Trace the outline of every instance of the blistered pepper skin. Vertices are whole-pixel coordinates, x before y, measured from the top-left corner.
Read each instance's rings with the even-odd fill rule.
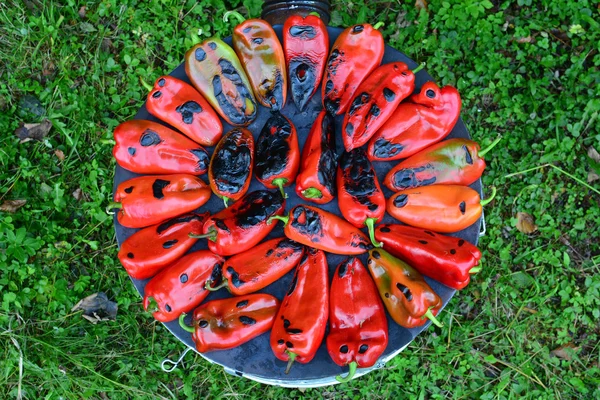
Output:
[[[194,141],[204,146],[214,146],[222,136],[223,128],[219,117],[207,100],[190,85],[183,81],[167,75],[159,77],[155,82],[153,88],[148,95],[145,105],[150,114],[169,124]]]
[[[186,73],[192,84],[214,108],[225,121],[234,126],[245,126],[249,124],[257,117],[257,104],[252,91],[250,83],[238,58],[233,49],[219,38],[212,37],[192,47],[185,55],[185,67]]]
[[[204,174],[208,168],[209,157],[207,151],[198,144],[179,133],[158,123],[145,120],[129,120],[117,126],[114,132],[115,145],[113,149],[113,155],[119,165],[127,170],[141,174],[165,174],[182,173],[196,175]]]

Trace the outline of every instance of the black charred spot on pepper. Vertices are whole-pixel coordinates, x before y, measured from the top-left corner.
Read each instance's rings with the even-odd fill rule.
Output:
[[[388,233],[391,232],[390,228],[386,227],[382,227],[381,226],[380,231],[384,233]]]
[[[155,132],[149,129],[146,129],[140,138],[140,144],[145,147],[146,147],[159,144],[161,141],[160,136]]]
[[[262,39],[264,38],[257,37],[255,38],[253,38],[252,41],[253,43],[258,45],[262,44],[264,40]]]
[[[212,42],[210,42],[209,41],[208,46],[211,50],[216,50],[217,46],[216,43]]]
[[[404,145],[397,143],[393,143],[389,141],[382,138],[378,138],[375,142],[373,148],[373,155],[378,158],[384,159],[393,157],[404,149]]]
[[[368,350],[369,346],[366,344],[362,344],[359,348],[359,354],[363,354]]]
[[[290,161],[290,153],[291,149],[289,141],[292,135],[293,127],[289,121],[278,112],[274,112],[266,122],[259,135],[256,144],[256,157],[254,169],[257,179],[266,180],[276,177],[284,171]]]
[[[298,231],[302,235],[311,238],[318,238],[323,236],[323,229],[320,216],[318,212],[300,205],[294,208],[292,212],[292,218],[291,227]]]
[[[293,344],[294,343],[292,343],[288,341],[287,340],[286,345],[288,348],[292,348],[294,347]]]
[[[288,319],[284,319],[283,323],[284,329],[288,329],[291,324],[291,323]]]
[[[222,277],[222,263],[219,262],[214,264],[209,280],[213,283],[213,287],[218,284],[221,283]]]
[[[243,140],[244,134],[241,130],[236,129],[225,136],[219,143],[213,155],[212,170],[217,189],[221,192],[233,195],[241,191],[247,181],[250,177],[250,173],[252,160],[252,154],[248,144]]]
[[[303,39],[312,39],[316,37],[317,36],[317,32],[315,28],[311,26],[303,25],[295,25],[291,27],[290,26],[289,32],[291,36],[295,37],[299,37]]]
[[[388,298],[390,297],[390,294],[386,292],[384,295],[387,299]]]
[[[221,230],[229,233],[230,231],[230,230],[222,219],[213,219],[214,222],[216,227]]]
[[[435,98],[436,94],[434,90],[430,89],[428,89],[425,94],[426,94],[427,97],[432,99]]]
[[[232,123],[238,125],[243,125],[254,118],[256,114],[256,103],[248,87],[244,84],[239,71],[235,68],[231,62],[222,58],[218,62],[222,76],[218,74],[214,76],[212,81],[213,93],[218,103],[224,114],[228,116]],[[228,92],[223,92],[223,86],[221,79],[229,80],[234,85],[236,90],[233,94]],[[246,102],[252,103],[253,109],[251,114],[246,115]],[[239,109],[237,104],[242,104]]]
[[[345,190],[355,201],[373,211],[379,208],[379,205],[372,202],[371,199],[378,191],[376,184],[376,176],[375,171],[363,148],[356,148],[349,152],[345,152],[340,159],[340,164],[343,180],[343,186]]]
[[[274,252],[274,249],[269,249],[266,254],[267,257],[271,256]]]
[[[200,328],[205,328],[209,325],[208,322],[209,321],[204,320],[200,320],[198,324]]]
[[[202,62],[206,57],[206,52],[201,48],[197,48],[195,51],[194,56],[195,54],[195,59],[200,62]]]
[[[230,276],[230,282],[234,287],[238,288],[244,284],[245,282],[240,279],[239,274],[235,270],[233,267],[229,266],[227,268],[227,272]]]
[[[382,258],[381,257],[381,255],[378,251],[374,251],[371,253],[373,258],[378,259]]]
[[[164,249],[168,249],[174,246],[179,241],[176,239],[172,239],[174,240],[171,240],[164,242],[162,246]]]
[[[126,256],[128,257],[126,258],[132,259],[134,258],[134,254],[132,252],[128,252]]]
[[[403,76],[407,76],[407,72],[404,71],[400,74]]]
[[[294,291],[296,287],[298,278],[296,273],[293,278],[287,293],[286,296],[290,296]]]
[[[471,154],[467,146],[465,145],[462,146],[462,147],[465,152],[465,160],[467,164],[472,165],[473,163],[472,155]]]
[[[336,183],[337,161],[334,124],[334,119],[330,115],[326,114],[322,120],[321,131],[321,152],[317,169],[317,176],[320,184],[324,186],[331,195],[336,196]]]
[[[245,316],[240,316],[239,319],[240,322],[245,325],[254,325],[256,322],[256,320],[252,318]]]
[[[362,92],[355,97],[350,106],[348,111],[348,115],[351,115],[355,114],[358,110],[364,106],[371,100],[371,96],[366,92]]]
[[[429,243],[428,242],[424,240],[419,240],[418,242],[425,245]]]
[[[248,26],[243,29],[243,33],[249,33],[252,29],[252,27],[250,26]]]
[[[348,346],[346,345],[342,345],[340,348],[340,352],[344,354],[346,354],[349,350]]]
[[[156,230],[157,234],[161,234],[166,230],[177,224],[186,223],[197,220],[199,221],[202,220],[202,217],[194,214],[190,214],[181,217],[172,219],[159,225]]]
[[[277,245],[277,249],[291,249],[295,251],[293,252],[303,251],[305,247],[301,244],[290,239],[285,239],[281,240]]]
[[[172,309],[169,304],[167,304],[165,305],[165,309],[167,312],[171,312],[172,310]]]
[[[465,201],[464,201],[459,204],[459,209],[462,215],[464,215],[466,211],[466,205]]]
[[[197,162],[196,170],[201,171],[206,171],[210,162],[210,159],[208,153],[205,149],[201,148],[197,148],[199,149],[193,149],[189,151],[196,157],[198,161]]]
[[[187,282],[189,278],[187,274],[186,275],[185,273],[180,276],[180,281],[181,283],[185,283]]]
[[[369,111],[369,114],[375,117],[377,117],[379,116],[381,111],[379,107],[375,104],[372,104],[372,105]]]
[[[396,95],[394,91],[386,87],[386,88],[383,89],[383,95],[387,102],[391,102],[395,99]]]
[[[352,29],[352,33],[359,33],[363,31],[364,30],[364,26],[362,25],[354,25]]]
[[[455,249],[451,249],[450,252],[450,254],[455,255],[456,254],[456,250]]]
[[[332,91],[334,87],[334,84],[332,80],[327,80],[325,88],[325,92],[326,94]]]
[[[396,197],[393,202],[393,205],[398,208],[404,207],[408,202],[408,195],[404,194],[401,195]]]
[[[238,209],[238,213],[235,216],[235,226],[244,229],[249,229],[267,221],[271,217],[282,209],[285,201],[280,191],[272,192],[265,190],[258,190],[248,194],[239,200],[240,204]]]
[[[411,292],[409,288],[404,285],[403,285],[400,283],[396,283],[396,286],[398,290],[400,290],[407,300],[408,301],[412,301],[413,297]]]
[[[304,110],[309,101],[315,87],[319,85],[316,79],[317,72],[314,63],[309,59],[305,57],[294,57],[289,62],[289,75],[291,92],[294,102],[300,110]]]
[[[346,132],[348,136],[352,136],[354,131],[354,127],[352,123],[350,122],[348,122],[346,126]]]
[[[460,239],[458,242],[458,247],[462,247],[464,245],[465,241],[466,240]]]
[[[341,278],[343,278],[346,274],[348,267],[353,260],[353,258],[350,258],[346,260],[341,264],[340,265],[338,269],[338,276]]]
[[[276,342],[280,345],[281,345],[285,343],[284,339],[280,339]]]
[[[248,305],[249,301],[250,300],[243,300],[239,302],[236,305],[237,308],[242,308]]]
[[[175,109],[177,113],[181,114],[183,123],[188,124],[192,124],[194,119],[194,113],[201,113],[203,110],[201,106],[197,102],[193,101],[187,101]]]
[[[132,156],[134,156],[136,152],[136,149],[133,147],[128,147],[128,153]]]
[[[164,86],[166,82],[167,81],[163,78],[162,78],[160,79],[159,79],[157,83],[159,87],[164,87]]]
[[[283,78],[281,69],[277,68],[274,75],[274,80],[265,79],[260,86],[267,89],[264,95],[265,99],[269,105],[271,111],[277,111],[284,107],[283,100]]]
[[[425,231],[423,232],[433,237],[436,235],[430,231]]]
[[[164,198],[164,194],[163,191],[170,183],[170,181],[168,181],[160,179],[156,179],[152,185],[153,198],[160,199]]]
[[[434,184],[437,178],[434,176],[428,179],[419,179],[417,174],[431,168],[431,165],[427,165],[422,167],[414,168],[408,168],[400,170],[395,173],[393,177],[395,187],[400,190]]]
[[[130,194],[131,194],[134,188],[134,186],[130,186],[130,187],[124,189],[125,193]]]
[[[153,93],[152,96],[153,98],[157,98],[161,97],[162,93],[161,91],[157,91]]]
[[[294,328],[290,329],[288,329],[287,328],[286,333],[291,334],[300,334],[304,332],[300,329]]]

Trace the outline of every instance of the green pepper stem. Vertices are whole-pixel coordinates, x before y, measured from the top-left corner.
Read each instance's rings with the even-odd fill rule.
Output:
[[[105,210],[106,213],[113,216],[114,212],[110,210],[115,209],[122,209],[123,207],[122,203],[116,202],[110,202],[107,206]]]
[[[225,196],[222,196],[223,201],[226,208],[228,207],[228,201],[231,199]]]
[[[191,233],[188,234],[188,237],[198,239],[208,238],[207,239],[212,241],[216,241],[217,233],[216,229],[213,228],[215,227],[210,227],[207,233],[199,235],[198,235]]]
[[[144,309],[148,312],[153,313],[159,311],[160,311],[158,304],[155,299],[151,296],[149,298],[148,296],[147,303],[145,303],[149,306]]]
[[[311,16],[310,15],[316,16],[320,18],[322,16],[317,12],[312,12],[307,15]]]
[[[147,91],[151,91],[153,90],[153,86],[152,86],[148,83],[140,76],[139,79],[143,87],[146,88]]]
[[[477,153],[478,157],[483,157],[491,150],[502,140],[502,136],[501,136],[497,138],[490,144],[490,145],[482,150],[479,150]]]
[[[375,247],[382,247],[383,243],[379,242],[375,239],[374,230],[374,223],[378,221],[377,220],[376,218],[368,218],[365,220],[365,224],[368,228],[369,236],[372,243]]]
[[[482,268],[480,267],[474,267],[472,268],[468,271],[470,275],[471,274],[475,274],[481,271]]]
[[[380,21],[376,23],[373,27],[373,29],[377,30],[381,27],[385,25],[386,24],[382,21]]]
[[[303,196],[304,197],[308,199],[319,199],[323,197],[323,195],[321,191],[320,190],[313,187],[311,187],[306,189],[301,192]]]
[[[224,22],[228,22],[229,20],[229,16],[232,16],[237,19],[240,24],[244,22],[246,20],[244,16],[239,13],[239,12],[233,10],[231,11],[227,11],[223,16],[223,20]]]
[[[192,333],[196,332],[195,331],[194,327],[191,327],[185,324],[184,319],[186,315],[186,313],[182,313],[179,317],[179,323],[181,328],[188,332]]]
[[[424,62],[420,63],[416,68],[412,70],[413,74],[415,74],[422,70],[426,65],[426,63]]]
[[[353,377],[356,371],[357,367],[357,363],[356,361],[352,361],[348,366],[349,366],[349,370],[348,374],[344,377],[340,375],[336,376],[335,378],[338,382],[342,383],[346,383],[350,381]]]
[[[283,198],[287,199],[288,197],[283,188],[286,183],[288,183],[289,180],[286,178],[275,178],[271,183],[279,188],[283,197]]]
[[[219,285],[215,287],[212,287],[213,281],[209,279],[209,280],[206,281],[204,288],[209,291],[216,291],[224,287],[226,287],[229,291],[228,280],[226,279],[224,279],[222,283]]]
[[[494,186],[492,186],[492,193],[488,198],[480,200],[481,207],[482,206],[484,206],[488,204],[495,198],[497,191],[496,187]]]
[[[286,349],[285,352],[288,354],[289,358],[285,371],[285,374],[289,374],[289,372],[297,356],[298,355]]]
[[[425,317],[431,320],[433,324],[441,328],[441,327],[445,326],[440,322],[431,311],[431,309],[434,307],[430,307],[421,319],[425,318]]]
[[[285,224],[286,226],[289,221],[289,216],[284,216],[274,215],[267,220],[267,224],[271,224],[273,220],[280,220],[284,222],[284,226]]]

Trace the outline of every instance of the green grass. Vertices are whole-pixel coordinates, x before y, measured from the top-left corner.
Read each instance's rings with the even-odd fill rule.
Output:
[[[232,27],[220,21],[221,14],[233,8],[257,17],[261,2],[247,0],[222,3],[214,1],[22,1],[9,0],[0,4],[0,201],[26,199],[28,203],[15,213],[0,212],[0,398],[17,398],[19,385],[25,398],[201,398],[228,397],[387,398],[394,396],[428,399],[451,398],[600,398],[600,310],[600,180],[584,185],[590,168],[599,168],[586,155],[591,145],[600,151],[600,23],[598,2],[558,0],[479,1],[467,0],[430,1],[429,12],[415,10],[413,1],[333,1],[332,26],[383,20],[385,40],[419,62],[427,61],[427,71],[441,83],[456,85],[463,97],[463,118],[474,138],[485,146],[502,134],[503,140],[489,156],[483,185],[499,187],[498,198],[486,208],[487,234],[481,241],[484,268],[471,285],[453,299],[441,316],[446,327],[427,330],[383,369],[344,385],[303,391],[270,387],[228,375],[189,353],[182,367],[168,375],[159,369],[163,357],[177,357],[184,347],[148,314],[141,312],[141,301],[119,263],[111,219],[103,212],[111,194],[114,165],[112,157],[112,131],[117,124],[133,116],[146,95],[137,77],[150,80],[177,67],[191,43],[191,34],[202,28],[206,34],[229,35]],[[70,310],[79,299],[102,290],[120,305],[117,320],[93,325]],[[45,140],[19,143],[13,133],[20,123],[36,121],[24,105],[25,96],[37,97],[54,126]],[[527,212],[534,217],[539,230],[528,236],[516,230],[516,212]],[[557,357],[551,351],[560,347],[573,348]],[[546,164],[550,166],[511,176],[516,173]],[[82,6],[87,6],[84,17],[77,14]],[[65,153],[62,161],[55,150]]]

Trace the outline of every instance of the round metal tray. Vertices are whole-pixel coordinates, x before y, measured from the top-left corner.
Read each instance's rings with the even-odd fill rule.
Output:
[[[337,383],[334,376],[347,372],[347,367],[341,368],[333,362],[328,354],[324,339],[313,361],[307,364],[295,363],[289,374],[284,375],[285,363],[275,358],[269,345],[269,332],[258,337],[234,349],[200,354],[208,361],[223,366],[227,372],[263,383],[289,387],[311,387],[324,386]],[[421,327],[408,329],[399,326],[388,315],[389,333],[389,345],[376,365],[370,368],[358,369],[355,376],[361,376],[374,369],[383,367],[386,363],[404,349],[416,336],[430,325],[430,321]],[[320,87],[304,112],[299,112],[289,95],[282,113],[294,123],[297,129],[301,148],[317,115],[322,109]],[[293,271],[259,292],[270,293],[281,300],[287,290],[293,275]],[[402,53],[386,45],[385,53],[382,63],[400,61],[406,63],[412,70],[419,65]],[[163,325],[187,346],[195,350],[191,334],[181,329],[177,320]],[[454,235],[477,245],[483,218],[468,228]],[[426,277],[428,283],[442,299],[445,307],[456,291]],[[248,127],[256,139],[270,113],[268,109],[260,106],[257,119]],[[137,230],[120,226],[115,215],[114,224],[119,245]],[[223,208],[223,201],[214,195],[200,210],[215,213]],[[460,118],[448,138],[469,138],[469,132]],[[120,183],[138,175],[117,166],[114,181],[114,189]],[[374,166],[381,183],[386,174],[396,162],[375,162]],[[285,210],[304,202],[296,195],[293,186],[285,189],[289,197]],[[337,265],[347,257],[331,254],[327,254],[331,279]],[[343,115],[336,118],[336,138],[338,155],[344,150],[340,135]],[[433,81],[432,77],[423,70],[416,74],[416,92],[427,81]],[[149,114],[144,104],[134,118],[162,122]],[[183,63],[169,74],[188,82]],[[336,199],[328,204],[319,207],[341,216]],[[225,289],[210,294],[205,301],[231,296]],[[343,29],[339,28],[329,27],[330,47]],[[137,291],[143,296],[145,284],[149,281],[132,279]],[[266,239],[283,236],[282,223],[279,224]],[[199,240],[190,252],[208,248],[205,240]],[[249,191],[265,188],[253,177]],[[386,214],[383,223],[399,223],[394,219]],[[277,24],[274,28],[281,41],[282,26]],[[481,180],[471,186],[481,194]],[[232,127],[223,121],[224,133],[229,131]],[[387,198],[393,193],[382,187]],[[363,255],[359,257],[365,265],[367,256]],[[231,45],[231,38],[227,37],[224,41]],[[445,320],[443,311],[438,318]],[[211,154],[213,149],[209,148]]]

